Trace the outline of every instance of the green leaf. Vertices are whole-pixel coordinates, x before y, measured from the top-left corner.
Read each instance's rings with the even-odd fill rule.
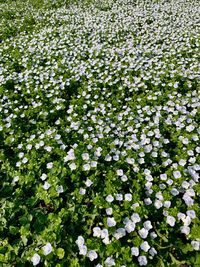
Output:
[[[191,230],[190,237],[193,239],[200,239],[200,226],[198,224],[194,224]]]
[[[186,254],[189,252],[193,251],[193,246],[190,244],[185,244],[187,245],[182,245],[181,249],[182,247],[182,251],[185,255]]]
[[[158,265],[156,266],[161,267],[165,267],[166,266],[161,258],[159,258]]]
[[[14,235],[18,233],[19,229],[17,227],[11,226],[9,228],[10,233]]]
[[[0,254],[0,263],[4,262],[5,260],[4,255],[2,254]]]
[[[178,266],[176,267],[180,266],[186,262],[184,261],[179,261],[170,253],[168,254],[170,255],[172,262],[173,265],[174,263],[174,266]]]
[[[26,236],[22,235],[21,237],[22,241],[25,246],[27,245],[28,239],[27,240]]]
[[[195,266],[198,265],[196,266],[200,266],[200,253],[197,252],[196,254],[195,261]]]
[[[65,252],[63,248],[58,248],[56,253],[59,259],[63,259],[63,258],[65,254]]]

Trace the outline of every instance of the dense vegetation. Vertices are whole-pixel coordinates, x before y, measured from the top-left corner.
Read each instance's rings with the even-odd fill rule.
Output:
[[[200,11],[199,0],[155,0],[110,0],[70,1],[38,0],[22,1],[0,0],[0,190],[0,266],[17,267],[29,266],[66,267],[112,266],[121,267],[153,266],[160,267],[185,267],[200,266],[200,186],[199,181],[200,159],[200,27],[199,23]]]

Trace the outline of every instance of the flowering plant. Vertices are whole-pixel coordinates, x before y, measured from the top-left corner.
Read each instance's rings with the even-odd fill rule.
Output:
[[[3,18],[0,22],[0,134],[1,141],[0,158],[1,187],[0,192],[0,266],[46,266],[50,267],[107,266],[127,267],[146,266],[194,266],[200,264],[200,219],[199,202],[200,188],[199,181],[200,159],[200,112],[199,57],[200,35],[198,24],[200,14],[198,0],[157,1],[97,0],[76,2],[47,0],[41,1],[30,0],[30,10],[23,1],[18,0],[15,4],[9,1],[0,2],[0,8]],[[18,32],[8,31],[17,24]],[[25,19],[29,11],[32,17],[31,21]]]

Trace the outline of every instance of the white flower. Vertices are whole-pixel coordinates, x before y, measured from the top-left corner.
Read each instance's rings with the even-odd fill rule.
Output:
[[[79,247],[84,245],[85,241],[83,237],[82,236],[78,236],[77,240],[75,242]]]
[[[181,178],[181,174],[180,171],[175,171],[174,170],[173,175],[175,179],[180,178]]]
[[[191,221],[191,217],[189,216],[185,216],[182,220],[185,226],[186,226],[190,225]]]
[[[31,259],[32,262],[34,266],[38,265],[40,261],[41,258],[39,254],[35,253]]]
[[[25,156],[22,160],[22,164],[23,162],[24,164],[28,162],[28,160]]]
[[[84,246],[79,246],[79,253],[80,255],[84,255],[84,257],[87,253],[87,246],[83,245]]]
[[[48,146],[45,146],[44,148],[47,152],[51,152],[52,151],[52,147]]]
[[[141,249],[146,252],[150,249],[150,247],[147,241],[144,241],[140,246]]]
[[[114,155],[113,158],[113,160],[118,161],[119,160],[119,156],[118,155]]]
[[[122,176],[123,175],[123,171],[124,170],[121,169],[117,170],[117,174],[118,176]]]
[[[32,145],[30,144],[29,144],[26,146],[27,150],[31,150],[32,149]]]
[[[108,195],[106,198],[106,201],[110,203],[113,202],[114,199],[112,195]]]
[[[165,201],[164,203],[164,207],[169,208],[171,205],[171,201]]]
[[[188,189],[190,185],[187,181],[183,181],[182,184],[182,188],[187,189]]]
[[[24,157],[24,153],[22,152],[20,152],[18,156],[20,157],[18,158],[23,158]]]
[[[132,194],[128,194],[130,193],[126,194],[125,195],[125,201],[131,201],[132,199]]]
[[[165,189],[166,187],[167,186],[163,183],[162,182],[159,186],[160,189]]]
[[[89,179],[87,179],[85,183],[86,186],[89,187],[94,183]]]
[[[188,125],[186,128],[186,131],[191,132],[196,128],[192,125]]]
[[[102,229],[101,234],[101,238],[103,239],[104,238],[108,238],[108,234],[109,236],[108,231],[107,229]]]
[[[179,86],[178,82],[175,82],[174,85],[175,90],[177,87],[178,89],[178,84]]]
[[[130,220],[126,223],[125,228],[125,230],[129,233],[133,232],[135,229],[135,223]]]
[[[110,244],[111,242],[107,236],[106,238],[102,239],[102,242],[106,245]]]
[[[183,213],[179,212],[177,215],[178,219],[183,221],[186,217],[187,216]]]
[[[93,146],[90,144],[88,145],[87,146],[87,147],[89,150],[92,149]]]
[[[94,250],[90,250],[87,255],[89,257],[90,261],[91,261],[95,260],[98,256],[96,252]]]
[[[85,195],[86,191],[86,189],[82,188],[80,188],[79,192],[81,195]]]
[[[154,206],[157,208],[155,209],[160,209],[163,205],[161,201],[160,200],[156,200],[154,203]]]
[[[149,230],[153,228],[152,223],[151,225],[151,221],[148,220],[144,222],[143,225],[145,229],[149,231]]]
[[[152,204],[152,200],[150,198],[146,198],[145,197],[144,202],[146,205],[151,205]]]
[[[151,153],[152,157],[156,158],[158,155],[158,153],[157,152],[153,152]]]
[[[149,251],[149,254],[153,257],[157,254],[157,250],[156,252],[155,248],[152,247]]]
[[[94,153],[95,156],[100,157],[101,155],[102,148],[100,147],[98,147],[96,151]],[[96,138],[93,139],[95,142],[99,140]],[[94,140],[95,139],[97,140]]]
[[[56,191],[59,193],[63,193],[64,192],[63,187],[61,184],[60,186],[58,186],[56,187]]]
[[[173,180],[171,179],[169,179],[165,182],[169,185],[172,185],[173,184]]]
[[[174,197],[175,196],[179,194],[179,191],[175,188],[174,187],[171,191],[171,193]]]
[[[113,209],[111,208],[107,208],[106,211],[107,216],[108,215],[112,215],[113,211]]]
[[[94,227],[93,230],[93,236],[96,237],[101,237],[101,231],[100,227]]]
[[[161,192],[160,191],[156,193],[156,198],[157,198],[162,201],[163,200],[163,196]]]
[[[183,138],[182,143],[184,144],[188,144],[189,142],[188,138]]]
[[[19,180],[19,176],[15,176],[13,179],[12,183],[18,182]]]
[[[105,161],[109,161],[108,162],[112,160],[112,157],[110,155],[106,155],[105,160]]]
[[[86,163],[88,164],[84,164],[83,167],[84,172],[85,171],[89,171],[90,169],[90,164]]]
[[[60,120],[59,119],[54,123],[57,125],[61,124],[60,123]]]
[[[189,210],[185,213],[192,219],[196,218],[196,214],[194,210]]]
[[[112,227],[116,225],[116,222],[114,218],[112,217],[108,217],[107,220],[107,225],[110,227]]]
[[[75,160],[74,150],[72,149],[70,149],[67,154],[68,155],[64,158],[64,162],[70,161],[71,160]]]
[[[196,250],[200,250],[200,242],[198,241],[194,241],[194,239],[191,243],[195,251]]]
[[[199,155],[200,153],[200,147],[199,146],[195,148],[196,151]]]
[[[89,154],[87,153],[83,153],[82,155],[82,159],[85,160],[89,160]]]
[[[63,150],[65,150],[66,146],[66,145],[63,144],[59,147]]]
[[[186,162],[186,160],[182,159],[179,160],[179,165],[181,166],[185,166]]]
[[[106,265],[109,266],[115,266],[115,261],[112,256],[110,257],[108,257],[105,262]]]
[[[131,253],[132,255],[137,257],[138,255],[139,257],[139,251],[138,247],[132,247],[131,249]]]
[[[139,256],[138,259],[139,265],[142,266],[147,265],[147,260],[146,256]]]
[[[127,158],[126,160],[128,164],[134,164],[135,162],[136,161],[132,158]]]
[[[16,167],[20,167],[21,166],[21,162],[17,162],[16,165]]]
[[[44,189],[47,190],[49,189],[51,185],[47,182],[45,182],[43,186]]]
[[[40,147],[44,146],[44,141],[40,141],[39,144],[39,146],[42,146]]]
[[[52,251],[52,245],[49,243],[48,243],[43,247],[43,251],[44,255],[47,255],[51,253]]]
[[[47,163],[47,169],[52,169],[53,165],[53,163],[51,162],[49,163]]]
[[[40,178],[42,178],[40,179],[44,181],[47,177],[48,176],[44,173],[43,173]]]
[[[123,200],[123,195],[121,194],[115,194],[115,196],[116,200],[121,201]]]
[[[163,173],[165,174],[161,174],[160,176],[161,180],[167,180],[167,174]]]
[[[71,170],[72,171],[76,169],[76,164],[75,163],[71,163],[70,165],[69,163],[69,167]]]
[[[195,195],[195,191],[191,188],[190,188],[186,190],[186,194],[192,197],[196,196]]]
[[[190,227],[183,225],[185,226],[180,227],[181,233],[186,234],[184,235],[188,235],[190,232]]]
[[[150,235],[152,239],[154,239],[158,236],[157,235],[155,232],[151,232]]]
[[[133,213],[131,217],[131,220],[135,223],[137,223],[141,221],[141,219],[138,213]]]
[[[185,193],[182,198],[184,199],[182,200],[184,200],[186,205],[188,206],[192,206],[194,204],[194,200],[186,193]]]
[[[126,232],[124,228],[118,228],[114,234],[114,236],[117,240],[121,238],[126,235]]]
[[[145,239],[148,235],[148,230],[144,228],[143,228],[138,231],[138,232],[141,237],[141,238]]]
[[[121,181],[126,182],[128,179],[129,178],[125,175],[122,175],[121,177]]]
[[[169,225],[173,227],[174,226],[176,221],[174,217],[172,216],[167,216],[167,221],[166,221]]]
[[[196,135],[193,135],[192,138],[193,141],[198,141],[199,139],[200,138]]]
[[[91,167],[95,168],[96,166],[97,168],[97,161],[91,161]]]

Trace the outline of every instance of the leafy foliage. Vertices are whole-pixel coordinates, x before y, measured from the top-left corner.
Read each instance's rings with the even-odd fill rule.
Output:
[[[199,4],[197,0],[185,1],[151,1],[105,0],[65,1],[43,0],[15,1],[0,1],[0,100],[0,266],[46,266],[50,267],[111,266],[124,267],[145,266],[176,266],[185,267],[200,265],[200,219],[199,202],[200,188],[199,184],[200,156],[199,136],[200,132],[200,120],[199,49],[200,45],[199,18]]]

